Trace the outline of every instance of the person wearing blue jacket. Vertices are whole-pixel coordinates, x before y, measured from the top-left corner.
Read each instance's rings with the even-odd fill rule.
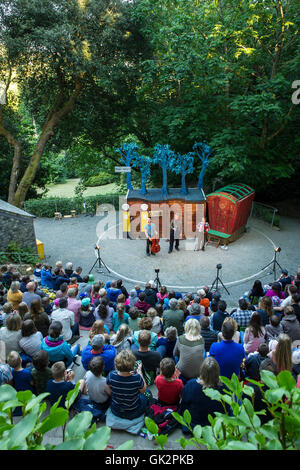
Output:
[[[89,344],[83,349],[82,354],[82,365],[85,370],[89,370],[89,363],[91,359],[97,356],[101,356],[104,361],[104,373],[108,373],[110,371],[114,369],[114,360],[116,355],[116,351],[115,347],[111,345],[105,344],[105,339],[103,335],[97,333],[92,339],[91,344]]]
[[[49,289],[54,289],[54,283],[55,277],[51,272],[51,268],[49,265],[45,264],[42,269],[41,272],[41,285],[42,287],[46,287]]]
[[[70,344],[63,340],[62,331],[62,326],[61,322],[57,321],[53,321],[50,326],[48,336],[44,337],[41,344],[41,349],[48,352],[49,360],[50,364],[60,361],[64,362],[67,368],[74,362],[76,356],[81,354],[80,345],[78,344],[71,348]]]

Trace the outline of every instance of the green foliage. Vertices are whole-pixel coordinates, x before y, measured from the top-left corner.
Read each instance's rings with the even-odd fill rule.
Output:
[[[253,206],[252,215],[254,217],[259,218],[271,224],[273,221],[273,225],[280,227],[280,216],[276,213],[273,217],[273,210],[262,205],[258,204],[254,202]]]
[[[24,246],[25,247],[20,247],[20,244],[17,242],[11,242],[6,246],[5,252],[0,250],[0,263],[5,263],[9,262],[14,263],[24,263],[33,264],[37,263],[40,259],[36,253],[33,248]]]
[[[79,386],[79,381],[73,390],[68,393],[65,403],[65,408],[59,407],[60,398],[50,409],[48,413],[44,414],[47,406],[45,399],[49,394],[45,393],[35,396],[31,391],[17,392],[14,388],[7,384],[0,387],[0,450],[105,450],[110,438],[110,428],[104,426],[97,429],[96,424],[91,425],[93,415],[89,412],[81,412],[70,419],[70,409],[78,394]],[[44,436],[49,430],[63,427],[63,441],[57,445],[43,444]],[[13,420],[13,410],[19,405],[22,409],[22,418],[15,424]],[[133,446],[133,441],[128,441],[118,448],[121,450],[129,449]]]
[[[113,183],[116,179],[114,175],[106,172],[100,172],[98,175],[92,176],[85,181],[85,186],[90,187],[100,186],[103,185],[111,183]]]
[[[224,408],[224,413],[215,412],[215,417],[208,415],[210,426],[196,426],[192,430],[191,423],[191,417],[189,411],[185,410],[183,417],[176,413],[172,413],[175,419],[189,430],[192,436],[191,438],[182,437],[178,441],[183,449],[189,446],[196,446],[201,449],[216,450],[284,450],[300,449],[300,421],[299,417],[300,407],[300,389],[296,387],[296,382],[290,371],[282,371],[276,376],[269,371],[261,371],[262,382],[250,381],[260,389],[266,409],[258,412],[253,409],[253,388],[247,385],[243,387],[234,373],[231,380],[225,377],[219,377],[225,386],[222,393],[214,389],[205,388],[204,393],[212,399],[221,402]],[[260,416],[265,414],[267,409],[272,419],[265,424],[261,424]],[[227,411],[226,406],[231,407],[231,415]],[[148,426],[153,427],[153,423],[149,421]]]
[[[95,215],[97,206],[101,204],[112,204],[117,210],[119,207],[119,196],[116,194],[106,194],[100,195],[82,197],[66,198],[53,197],[38,199],[30,199],[25,202],[26,211],[38,217],[54,217],[54,213],[58,211],[62,213],[62,215],[67,215],[71,214],[71,210],[75,210],[77,214],[84,214],[85,212],[90,215]]]

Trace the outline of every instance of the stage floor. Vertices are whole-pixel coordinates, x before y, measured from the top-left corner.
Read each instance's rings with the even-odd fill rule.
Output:
[[[262,272],[262,268],[272,260],[275,246],[281,245],[282,250],[278,258],[280,265],[292,272],[298,271],[298,261],[295,255],[295,249],[299,234],[300,223],[298,219],[282,218],[282,227],[281,231],[274,230],[267,224],[257,219],[249,219],[247,231],[236,241],[230,244],[227,251],[209,244],[204,252],[193,252],[194,240],[180,242],[180,252],[174,251],[168,255],[168,244],[165,240],[161,240],[161,250],[156,256],[146,257],[146,240],[110,239],[114,230],[104,224],[105,220],[98,217],[88,217],[80,216],[75,218],[58,221],[51,219],[35,219],[35,225],[36,235],[44,244],[46,258],[54,267],[56,260],[72,261],[75,267],[81,265],[84,273],[88,273],[96,260],[94,248],[95,243],[99,240],[101,256],[110,272],[103,268],[103,273],[98,273],[95,266],[92,272],[96,278],[105,281],[113,279],[122,278],[126,287],[130,289],[136,284],[141,284],[142,288],[144,283],[155,278],[155,268],[160,269],[159,276],[161,283],[171,289],[183,291],[195,291],[205,284],[211,286],[216,276],[216,264],[221,263],[220,277],[232,296],[244,291],[252,285],[254,280],[258,278],[265,284],[272,282],[274,274],[269,274],[272,269],[267,269]],[[277,272],[279,277],[279,268]]]

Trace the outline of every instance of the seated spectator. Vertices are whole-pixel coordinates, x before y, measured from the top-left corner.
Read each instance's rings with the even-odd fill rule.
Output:
[[[213,314],[211,318],[211,326],[213,330],[217,332],[217,333],[221,331],[223,322],[225,318],[229,316],[229,315],[226,311],[227,305],[225,301],[223,300],[219,300],[216,305],[212,302],[211,308],[213,309],[215,305],[217,309]]]
[[[129,326],[126,324],[121,324],[119,328],[117,333],[112,336],[110,340],[110,344],[114,346],[116,350],[116,354],[118,354],[121,350],[126,349],[130,349],[132,344],[132,335]]]
[[[295,294],[297,294],[297,287],[293,285],[288,285],[287,287],[286,285],[287,291],[287,297],[283,300],[281,301],[280,306],[275,306],[274,309],[275,313],[283,313],[285,307],[290,306],[292,302],[292,296]]]
[[[56,362],[61,361],[65,363],[66,367],[70,367],[75,360],[77,355],[81,355],[81,349],[79,344],[74,345],[71,349],[70,344],[63,340],[62,331],[63,327],[61,322],[57,321],[53,321],[50,326],[48,335],[44,338],[41,344],[41,349],[48,352],[50,365]]]
[[[36,281],[33,281],[35,285],[35,294],[39,295],[39,296],[41,299],[49,294],[46,293],[42,290],[41,289]]]
[[[41,298],[36,298],[31,301],[29,312],[25,314],[24,319],[25,320],[32,319],[38,331],[40,331],[44,337],[47,335],[50,323],[50,319],[48,315],[43,310],[41,302]]]
[[[139,285],[135,285],[134,289],[136,290],[137,296],[138,297],[141,292],[143,292],[140,286]]]
[[[176,367],[179,371],[181,375],[180,376],[184,383],[189,379],[198,377],[200,372],[200,368],[204,358],[204,341],[201,335],[200,336],[201,329],[199,321],[195,319],[190,319],[185,324],[184,334],[178,336],[173,352],[175,357],[179,357]]]
[[[71,276],[70,281],[68,285],[68,294],[70,290],[74,290],[75,292],[75,298],[78,294],[78,286],[77,279],[76,277],[72,277]]]
[[[133,343],[131,350],[132,349],[133,350],[138,349],[139,345],[138,339],[140,331],[143,330],[147,330],[149,331],[151,336],[151,340],[149,348],[153,351],[155,351],[158,339],[158,338],[157,334],[152,331],[152,329],[153,323],[151,318],[149,317],[144,317],[139,320],[139,330],[135,331],[132,337]]]
[[[22,276],[20,284],[20,290],[23,294],[24,293],[27,291],[27,285],[30,281],[30,276],[28,275],[24,275],[26,276]]]
[[[260,379],[260,366],[263,361],[267,358],[267,355],[269,351],[268,345],[266,343],[262,342],[258,347],[258,351],[254,353],[250,353],[244,361],[245,378],[247,379],[251,379],[259,381]]]
[[[5,360],[2,362],[1,360],[0,365],[0,386],[6,384],[13,386],[13,379],[11,369],[9,365],[5,363],[4,364]]]
[[[220,375],[227,377],[231,379],[234,372],[239,378],[240,372],[240,368],[245,355],[244,349],[242,345],[238,343],[236,343],[232,340],[234,333],[234,328],[231,322],[224,322],[222,326],[222,334],[224,339],[220,342],[217,343],[213,343],[210,349],[210,355],[214,357],[218,363],[220,367]]]
[[[35,268],[33,272],[34,277],[34,281],[38,282],[39,285],[41,282],[41,275],[42,263],[38,262],[37,264],[36,262]]]
[[[157,302],[157,290],[153,281],[149,281],[145,286],[145,292],[144,290],[145,296],[145,302],[151,306],[149,307],[155,308],[155,306]]]
[[[179,379],[174,377],[175,373],[175,364],[172,358],[164,357],[160,362],[160,374],[156,377],[154,382],[157,388],[158,392],[158,398],[160,406],[178,406],[181,398],[181,394],[184,386],[182,381]]]
[[[131,307],[128,312],[130,318],[128,320],[128,324],[130,329],[132,333],[139,330],[139,325],[138,327],[139,321],[139,317],[140,313],[138,309],[135,307]]]
[[[201,307],[200,303],[196,302],[197,303],[192,303],[189,307],[188,311],[189,313],[185,320],[186,321],[192,318],[194,318],[198,320],[200,323],[201,318],[204,316],[204,312],[201,311]]]
[[[64,276],[67,277],[64,268],[63,270],[63,265],[62,261],[58,260],[59,261],[56,261],[55,265],[55,269],[59,269],[59,274],[60,276]]]
[[[92,286],[93,285],[89,284],[89,277],[90,276],[86,275],[82,277],[82,281],[78,283],[78,297],[81,293],[86,292],[87,292],[89,296],[91,296]]]
[[[72,278],[71,277],[73,273],[73,264],[71,262],[67,262],[66,265],[65,273],[68,278]]]
[[[197,293],[200,300],[200,305],[204,310],[203,314],[206,316],[209,316],[209,308],[210,302],[208,298],[207,299],[207,294],[205,290],[203,289],[199,289]]]
[[[54,284],[55,276],[51,274],[51,269],[50,265],[46,264],[44,264],[41,271],[41,286],[49,289],[52,290],[54,289]]]
[[[96,320],[92,326],[92,327],[89,333],[89,342],[90,344],[92,339],[95,335],[100,334],[102,334],[105,338],[106,343],[109,344],[110,342],[110,338],[109,334],[110,334],[108,327],[106,326],[102,320]]]
[[[23,322],[25,316],[29,311],[27,304],[25,302],[21,302],[18,307],[18,308],[15,312],[19,314]]]
[[[81,303],[81,307],[79,311],[79,325],[84,327],[87,328],[92,327],[95,321],[95,313],[94,315],[95,308],[91,305],[91,301],[89,297],[87,297],[82,299]]]
[[[156,294],[158,302],[162,304],[163,304],[164,300],[165,299],[169,297],[169,294],[167,289],[166,286],[161,286],[160,289],[160,291]]]
[[[17,281],[13,282],[12,282],[8,291],[7,296],[7,301],[11,303],[13,307],[14,310],[18,308],[19,305],[22,301],[23,294],[20,289],[20,283]]]
[[[130,291],[129,300],[129,308],[134,307],[134,305],[138,300],[137,293],[135,289],[133,289]]]
[[[93,357],[89,363],[89,370],[85,373],[84,379],[88,396],[92,402],[95,407],[105,413],[110,404],[110,398],[107,392],[106,383],[106,378],[103,377],[104,368],[105,366],[103,358],[101,356]]]
[[[77,279],[77,282],[78,284],[83,282],[83,278],[81,277],[82,271],[82,267],[78,266],[72,274],[72,277]]]
[[[143,292],[142,291],[139,295],[139,300],[133,305],[139,310],[144,312],[144,314],[147,314],[147,312],[151,306],[146,302],[145,301],[146,294]]]
[[[247,300],[249,301],[250,305],[255,306],[259,303],[261,299],[265,294],[262,284],[260,280],[255,280],[253,285],[249,292],[247,294]]]
[[[292,280],[288,273],[289,272],[285,269],[283,269],[280,276],[276,282],[279,282],[281,285],[282,290],[284,291],[285,287],[293,282],[292,281]]]
[[[36,327],[33,321],[34,320],[29,320],[31,319],[23,321],[21,329],[22,336],[19,341],[19,345],[22,351],[21,356],[24,365],[27,362],[32,362],[32,359],[36,353],[40,351],[43,338],[42,333],[36,329]],[[23,354],[25,355],[23,358]]]
[[[63,275],[62,276],[61,271],[59,267],[54,269],[54,274],[55,278],[53,281],[53,287],[55,291],[59,291],[61,287],[62,284],[71,282],[70,281],[70,279],[65,276],[67,275]]]
[[[141,364],[136,373],[134,373],[134,369],[136,360],[132,352],[128,350],[123,350],[115,358],[115,370],[111,371],[106,379],[107,383],[107,391],[111,398],[111,411],[115,416],[126,419],[134,419],[144,414],[148,404],[148,401],[144,394],[146,390],[146,384],[142,375]]]
[[[157,314],[157,312],[155,308],[150,307],[147,312],[147,316],[152,319],[152,327],[151,331],[152,331],[157,334],[157,335],[161,333],[162,329],[162,323],[160,318]]]
[[[120,278],[118,281],[117,279],[117,286],[116,284],[117,289],[120,289],[122,293],[125,297],[126,301],[129,297],[129,295],[127,290],[123,284],[123,282]]]
[[[183,298],[179,298],[181,299],[178,299],[177,303],[177,307],[178,309],[183,311],[184,315],[184,318],[186,318],[188,314],[187,306],[186,302]],[[157,310],[157,307],[156,308]]]
[[[64,341],[70,341],[73,335],[79,336],[78,324],[75,323],[74,316],[74,312],[67,309],[68,304],[68,300],[64,297],[59,299],[59,308],[53,311],[52,316],[51,314],[52,321],[60,321],[63,327],[62,333]]]
[[[265,341],[264,336],[265,338],[265,329],[262,325],[261,318],[260,314],[254,311],[250,319],[249,326],[246,328],[244,336],[244,347],[246,354],[252,353],[257,351],[259,345]]]
[[[60,398],[59,407],[65,407],[65,401],[68,393],[75,388],[74,377],[74,372],[71,370],[66,370],[66,367],[63,361],[59,361],[52,365],[51,370],[53,379],[48,380],[46,388],[46,392],[50,394],[47,398],[49,399],[51,405],[54,405]],[[85,388],[85,383],[83,379],[80,380],[79,392],[76,398],[74,403],[78,402]]]
[[[67,303],[67,308],[68,310],[73,312],[74,314],[74,322],[79,323],[81,305],[81,301],[76,299],[76,294],[77,296],[76,289],[74,288],[69,288],[67,292],[68,297],[67,298],[68,302]]]
[[[108,288],[106,283],[105,289],[107,293],[108,300],[114,303],[116,303],[119,295],[122,294],[122,290],[117,288],[117,282],[115,281],[111,281],[110,284],[110,288],[109,286]]]
[[[53,304],[54,303],[50,302],[50,297],[48,296],[46,296],[41,299],[42,307],[47,315],[50,316],[51,316],[53,309]]]
[[[270,323],[270,319],[273,314],[273,306],[271,297],[263,296],[259,302],[258,306],[256,310],[261,316],[262,320],[262,325],[265,326]]]
[[[204,341],[204,347],[206,352],[209,352],[211,344],[219,340],[216,332],[211,329],[210,328],[210,318],[207,316],[205,316],[200,319],[201,335]]]
[[[238,327],[237,323],[233,318],[229,316],[230,317],[226,317],[223,323],[225,322],[229,322],[233,325],[234,329],[234,334],[232,338],[233,341],[237,343],[240,343],[241,341],[240,332],[238,331]],[[221,331],[218,334],[218,340],[219,342],[223,340],[224,339]]]
[[[151,334],[149,330],[140,330],[138,337],[138,342],[139,348],[133,350],[133,354],[135,355],[136,359],[142,361],[143,366],[146,371],[151,374],[151,378],[154,379],[155,376],[160,363],[161,357],[159,353],[150,349],[151,338]]]
[[[21,329],[22,321],[19,315],[15,313],[10,313],[6,318],[6,326],[1,328],[0,329],[0,340],[4,342],[5,344],[6,355],[6,359],[11,351],[21,352],[21,347],[19,346],[19,342],[22,336]]]
[[[224,386],[221,383],[219,378],[220,374],[220,368],[218,362],[212,357],[208,357],[201,363],[200,373],[198,378],[194,378],[188,381],[184,387],[182,393],[182,399],[180,407],[180,414],[183,415],[185,410],[189,410],[191,417],[191,424],[192,430],[196,425],[205,426],[210,425],[208,418],[209,414],[213,416],[215,412],[224,413],[223,404],[216,400],[213,400],[204,394],[205,387],[215,389],[221,393]],[[182,431],[186,432],[188,430],[184,427]]]
[[[184,325],[183,327],[184,319],[184,313],[183,311],[178,309],[177,307],[178,303],[177,299],[173,298],[169,300],[169,309],[165,310],[162,317],[163,319],[163,330],[165,331],[167,327],[173,326],[176,328],[179,336],[183,334],[184,330]]]
[[[173,353],[174,349],[177,339],[177,329],[174,327],[168,327],[165,331],[163,336],[158,337],[157,343],[156,346],[156,351],[160,353],[161,357],[161,358],[168,357],[173,358]]]
[[[52,372],[49,366],[49,357],[48,352],[44,350],[39,350],[34,356],[32,361],[33,365],[31,372],[33,379],[34,387],[37,394],[45,393],[48,380],[52,379]]]
[[[125,310],[125,308],[124,304],[118,304],[117,307],[117,311],[113,313],[112,320],[112,329],[116,334],[121,324],[124,323],[128,324],[129,316],[124,310]]]
[[[270,324],[265,325],[265,332],[266,330],[265,339],[268,344],[271,340],[278,340],[279,335],[283,332],[282,327],[280,323],[280,319],[277,315],[272,315],[270,318]]]
[[[281,300],[285,299],[285,295],[282,288],[280,283],[276,282],[274,282],[271,286],[271,288],[267,290],[266,294],[264,294],[268,297],[271,297],[273,306],[279,306],[280,304],[280,300]]]
[[[2,307],[2,311],[0,312],[1,318],[1,326],[5,326],[6,322],[6,319],[9,314],[14,312],[14,309],[13,308],[11,303],[9,302],[5,302]],[[15,311],[16,312],[18,312],[18,310]]]
[[[296,340],[300,340],[300,325],[298,320],[291,305],[290,305],[284,308],[284,316],[281,321],[282,331],[289,336],[292,342]]]
[[[11,351],[8,356],[7,361],[10,367],[12,368],[13,386],[17,391],[24,391],[29,390],[34,393],[35,392],[33,378],[30,369],[22,367],[22,360],[18,352],[14,351]]]
[[[103,357],[105,365],[105,370],[104,368],[105,375],[114,368],[114,359],[116,355],[116,351],[115,347],[109,344],[105,344],[105,339],[103,335],[99,334],[93,337],[90,344],[85,347],[82,352],[82,365],[86,371],[88,367],[90,360],[94,357],[99,356]]]
[[[27,291],[24,292],[22,296],[22,302],[24,302],[27,304],[28,308],[30,308],[31,302],[34,298],[35,299],[39,298],[38,294],[35,293],[36,287],[34,282],[28,282],[26,286]]]
[[[244,329],[248,327],[253,311],[250,307],[249,302],[248,304],[247,300],[242,298],[243,299],[239,299],[239,307],[232,314],[231,312],[231,317],[236,321],[239,327],[240,328],[244,328]]]
[[[106,325],[110,332],[111,331],[113,326],[112,319],[114,313],[114,309],[107,304],[109,303],[105,300],[107,299],[102,299],[99,305],[96,307],[95,312],[95,316],[96,320],[103,320],[105,327]]]
[[[300,294],[294,294],[292,297],[291,305],[297,318],[300,324]]]
[[[13,265],[8,265],[6,268],[5,272],[2,274],[1,281],[4,286],[8,289],[9,289],[11,284],[13,280],[13,275],[15,271],[15,269]]]
[[[278,342],[274,350],[272,350],[270,354],[270,358],[274,363],[278,372],[279,373],[284,370],[292,371],[292,343],[290,337],[286,334],[283,333],[279,335]]]
[[[63,297],[67,298],[68,296],[68,286],[67,282],[61,283],[60,290],[56,291],[56,298],[61,298]]]

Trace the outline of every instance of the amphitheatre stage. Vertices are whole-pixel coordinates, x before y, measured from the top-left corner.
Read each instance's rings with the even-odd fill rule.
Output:
[[[159,277],[161,284],[176,291],[186,292],[190,291],[194,292],[203,285],[211,286],[216,277],[216,265],[221,262],[220,278],[229,291],[230,297],[219,283],[222,297],[235,302],[242,292],[250,287],[255,279],[261,279],[264,284],[270,283],[274,278],[270,268],[262,270],[273,258],[275,246],[281,246],[282,250],[277,259],[281,267],[296,273],[298,266],[294,250],[299,232],[300,222],[296,219],[282,218],[282,229],[277,231],[258,219],[249,218],[246,232],[237,240],[229,245],[228,250],[221,249],[212,244],[207,245],[205,252],[193,252],[194,240],[181,240],[179,250],[168,254],[168,244],[165,239],[160,241],[161,251],[155,256],[147,257],[145,251],[146,241],[141,239],[132,240],[124,239],[112,239],[114,227],[107,229],[104,217],[79,217],[59,221],[51,219],[35,219],[36,235],[44,244],[46,258],[53,267],[58,258],[65,263],[72,260],[74,267],[81,265],[85,274],[89,272],[96,260],[94,245],[99,242],[101,256],[110,273],[102,266],[102,273],[97,272],[98,262],[92,271],[95,278],[104,281],[121,278],[128,290],[136,284],[144,285],[147,281],[155,279],[155,268],[159,269]],[[115,227],[120,226],[117,218]],[[280,271],[277,267],[277,274],[280,275]]]

